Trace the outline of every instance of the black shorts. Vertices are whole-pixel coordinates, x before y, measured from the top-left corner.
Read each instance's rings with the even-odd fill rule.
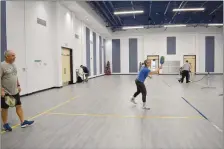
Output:
[[[4,97],[1,97],[1,108],[4,109],[8,109],[9,107],[5,102],[5,101]],[[15,95],[12,96],[16,99],[16,106],[19,105],[21,105],[21,102],[19,93]]]

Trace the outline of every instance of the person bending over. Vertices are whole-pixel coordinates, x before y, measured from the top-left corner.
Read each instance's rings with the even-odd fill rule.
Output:
[[[146,88],[144,83],[145,79],[151,75],[156,74],[158,74],[160,69],[162,68],[158,68],[156,71],[152,71],[148,68],[151,66],[151,61],[149,60],[145,60],[144,62],[144,66],[140,71],[137,78],[136,78],[135,82],[137,89],[137,90],[131,98],[131,103],[132,101],[135,105],[136,104],[135,99],[140,93],[142,93],[143,109],[147,109],[146,106],[146,97],[147,93]]]
[[[82,65],[80,67],[82,68],[84,73],[85,73],[85,81],[88,82],[89,72],[88,68]]]
[[[184,78],[186,77],[186,83],[187,83],[191,82],[189,80],[189,72],[191,68],[189,62],[188,64],[188,60],[186,60],[186,62],[182,67],[182,78],[179,80],[177,80],[181,83],[183,83]]]
[[[19,118],[21,123],[21,127],[23,128],[34,123],[34,121],[32,121],[24,120],[24,116],[23,111],[21,104],[20,97],[20,92],[21,90],[17,75],[17,69],[14,63],[16,57],[14,52],[9,50],[8,49],[5,53],[5,61],[3,62],[1,62],[1,108],[2,112],[1,114],[3,123],[3,127],[5,131],[12,131],[12,129],[8,123],[8,110],[9,106],[6,104],[5,99],[5,94],[9,94],[13,96],[16,100],[16,112]]]

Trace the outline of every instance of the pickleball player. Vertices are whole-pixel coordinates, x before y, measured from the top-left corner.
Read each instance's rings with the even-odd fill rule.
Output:
[[[27,126],[31,125],[35,122],[33,121],[24,120],[24,115],[22,105],[21,107],[20,92],[21,90],[20,85],[18,80],[17,71],[16,65],[14,64],[16,57],[15,53],[13,51],[9,50],[8,50],[4,53],[5,59],[5,61],[1,62],[1,111],[2,109],[1,113],[3,124],[3,129],[6,131],[12,131],[12,129],[8,122],[8,110],[9,106],[6,103],[4,97],[7,94],[9,94],[13,96],[16,100],[16,112],[19,118],[21,123],[21,127],[24,128]]]

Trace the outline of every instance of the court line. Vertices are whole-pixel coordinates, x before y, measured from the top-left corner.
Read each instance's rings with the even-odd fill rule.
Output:
[[[216,128],[218,131],[223,132],[223,130],[216,125],[211,121],[201,112],[189,102],[183,97],[181,98],[186,102],[194,109],[203,117],[205,118],[203,119],[205,119],[209,122],[210,122],[212,126]]]
[[[70,116],[84,116],[99,117],[107,117],[122,118],[133,118],[148,119],[202,119],[202,117],[200,116],[138,116],[124,115],[108,114],[96,114],[80,113],[60,113],[50,112],[46,114],[51,115],[55,115]]]
[[[171,87],[166,81],[162,80],[167,86]]]
[[[66,101],[59,104],[53,107],[38,114],[32,117],[27,118],[28,120],[32,120],[46,114],[50,112],[51,111],[63,106],[64,105],[72,101],[73,100],[77,99],[79,97],[77,96],[78,97],[73,97],[68,100],[66,100]],[[21,125],[19,124],[21,123],[17,124],[11,127],[13,129],[17,128],[17,127]],[[1,131],[1,134],[3,134],[7,131],[2,130],[4,131]]]

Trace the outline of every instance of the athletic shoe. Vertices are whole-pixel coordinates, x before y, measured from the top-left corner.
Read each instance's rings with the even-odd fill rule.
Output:
[[[146,103],[143,103],[143,107],[141,108],[148,110],[149,110],[151,109],[146,107]]]
[[[182,80],[178,80],[180,84],[181,83],[184,83],[180,81]]]
[[[33,124],[35,122],[33,121],[29,121],[25,120],[21,125],[22,128],[24,128]]]
[[[134,97],[131,97],[131,102],[135,104],[137,104]]]
[[[7,131],[12,131],[12,129],[8,123],[7,123],[3,125],[4,130]]]

